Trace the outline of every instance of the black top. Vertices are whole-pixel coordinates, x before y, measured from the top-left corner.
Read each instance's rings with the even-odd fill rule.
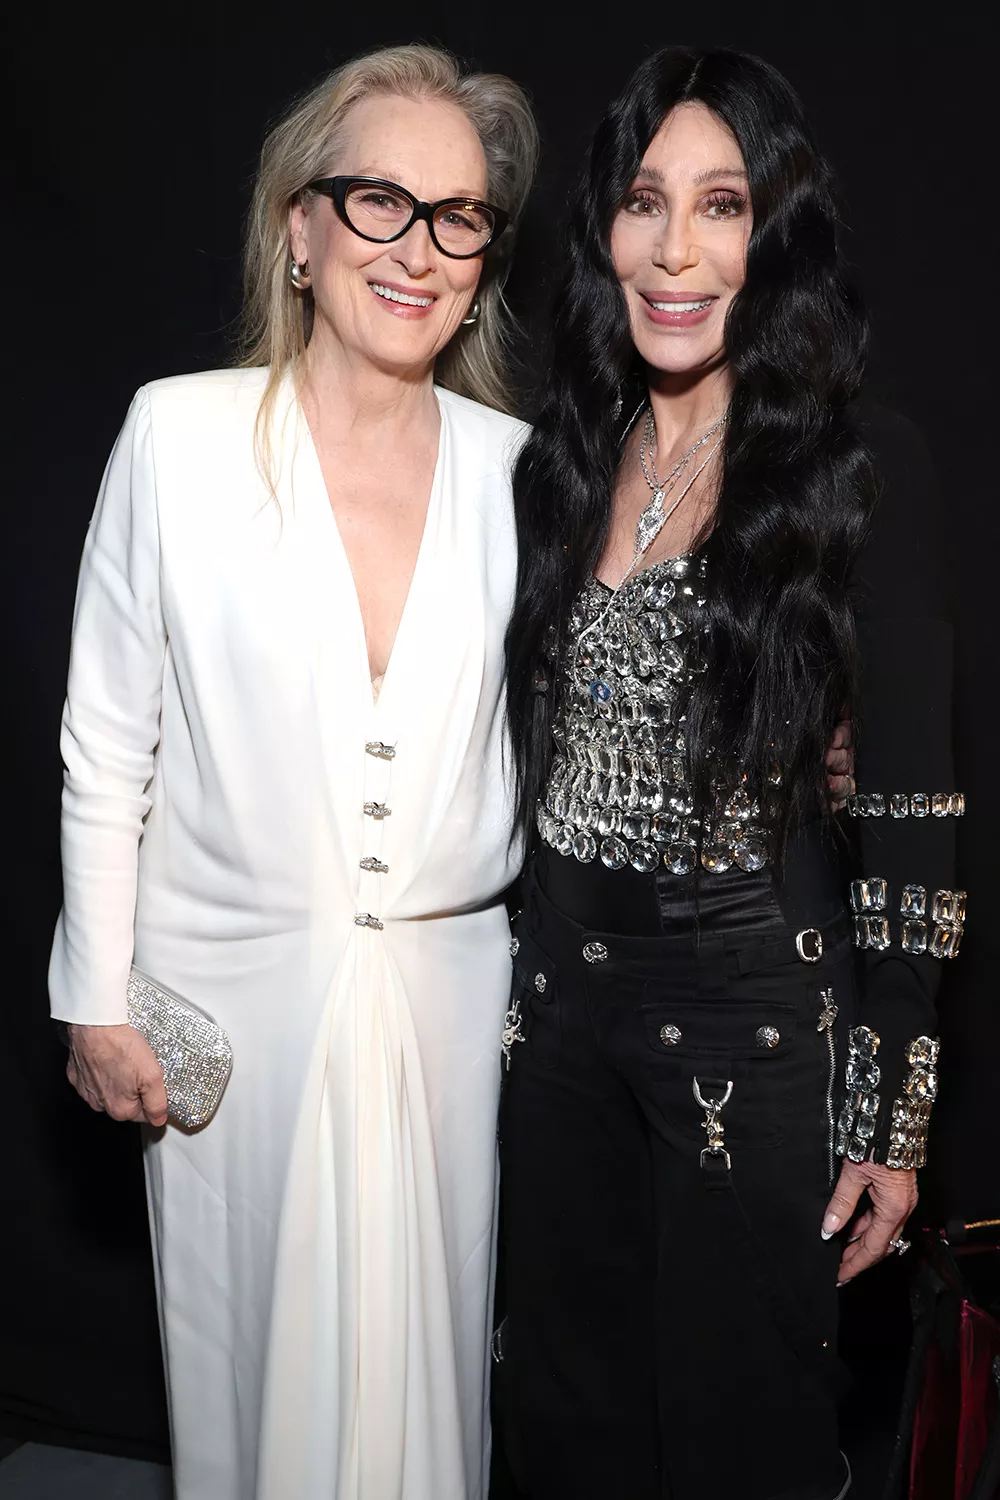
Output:
[[[566,651],[554,667],[556,753],[538,810],[540,875],[554,904],[585,926],[618,934],[824,925],[843,903],[843,847],[821,823],[796,831],[790,839],[781,882],[772,881],[766,810],[725,781],[714,790],[714,807],[697,807],[688,780],[684,715],[690,687],[701,667],[704,593],[711,586],[703,555],[654,563],[613,593],[595,581],[585,586],[571,613]],[[856,851],[849,896],[864,973],[859,1023],[851,1032],[838,1149],[857,1161],[872,1154],[897,1166],[920,1165],[936,1081],[935,1000],[941,960],[958,950],[965,896],[954,891],[955,817],[964,810],[954,784],[951,748],[952,647],[938,501],[927,451],[909,422],[877,406],[864,405],[857,416],[880,477],[880,493],[851,585],[859,633],[859,694],[853,708],[857,790],[845,817]]]

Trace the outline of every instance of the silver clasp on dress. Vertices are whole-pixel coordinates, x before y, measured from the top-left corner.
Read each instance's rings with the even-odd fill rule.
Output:
[[[693,1094],[697,1104],[707,1113],[703,1125],[709,1141],[700,1154],[700,1163],[704,1168],[706,1157],[724,1157],[727,1172],[732,1168],[730,1156],[724,1145],[724,1129],[720,1116],[722,1110],[729,1101],[733,1090],[733,1080],[728,1081],[725,1092],[721,1099],[705,1098],[701,1090],[698,1078],[693,1078]]]
[[[516,997],[505,1015],[502,1036],[502,1050],[505,1060],[506,1069],[509,1071],[511,1063],[511,1050],[514,1042],[524,1042],[526,1039],[521,1031],[520,997]]]
[[[384,930],[384,923],[372,914],[365,912],[359,912],[355,914],[353,921],[356,925],[378,931]]]

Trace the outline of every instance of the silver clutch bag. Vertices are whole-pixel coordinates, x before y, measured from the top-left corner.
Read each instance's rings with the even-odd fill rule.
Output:
[[[226,1033],[211,1017],[194,1005],[161,986],[133,967],[127,985],[128,1021],[146,1039],[162,1069],[167,1097],[169,1118],[186,1128],[196,1128],[206,1123],[215,1112],[231,1072],[233,1057],[232,1046]]]

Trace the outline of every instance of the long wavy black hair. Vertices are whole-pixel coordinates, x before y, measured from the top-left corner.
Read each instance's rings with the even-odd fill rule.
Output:
[[[556,302],[550,372],[538,420],[516,466],[514,486],[519,555],[516,600],[506,639],[508,712],[517,782],[517,826],[529,834],[551,760],[552,672],[572,600],[598,562],[607,534],[623,426],[614,409],[619,392],[645,389],[625,303],[610,255],[611,226],[651,140],[676,104],[700,101],[729,128],[743,153],[753,213],[744,284],[729,306],[724,349],[733,385],[717,509],[701,541],[708,562],[707,669],[696,681],[688,708],[687,742],[692,782],[700,805],[710,806],[712,773],[747,774],[749,788],[771,807],[779,853],[789,827],[816,814],[822,807],[824,750],[855,686],[856,640],[847,578],[866,529],[875,490],[870,462],[851,417],[867,347],[867,319],[840,252],[830,171],[813,143],[797,96],[780,73],[758,58],[738,52],[671,47],[644,61],[599,124],[572,211],[565,278]]]

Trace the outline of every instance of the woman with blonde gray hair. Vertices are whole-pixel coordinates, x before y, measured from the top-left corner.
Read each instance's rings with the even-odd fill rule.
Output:
[[[482,1500],[489,1458],[487,1342],[493,1260],[498,1042],[510,973],[503,891],[516,873],[511,801],[501,768],[503,641],[516,572],[509,471],[524,429],[506,413],[504,280],[511,235],[531,180],[537,139],[528,101],[508,78],[464,73],[446,53],[425,46],[385,49],[347,64],[321,83],[271,133],[264,148],[248,234],[248,348],[242,368],[156,381],[137,393],[109,462],[82,561],[63,734],[65,895],[50,970],[53,1015],[70,1024],[69,1080],[95,1109],[148,1124],[146,1162],[178,1497],[192,1500]],[[158,989],[211,1016],[232,1042],[232,1076],[209,1123],[191,1130],[128,1006],[132,965]]]

